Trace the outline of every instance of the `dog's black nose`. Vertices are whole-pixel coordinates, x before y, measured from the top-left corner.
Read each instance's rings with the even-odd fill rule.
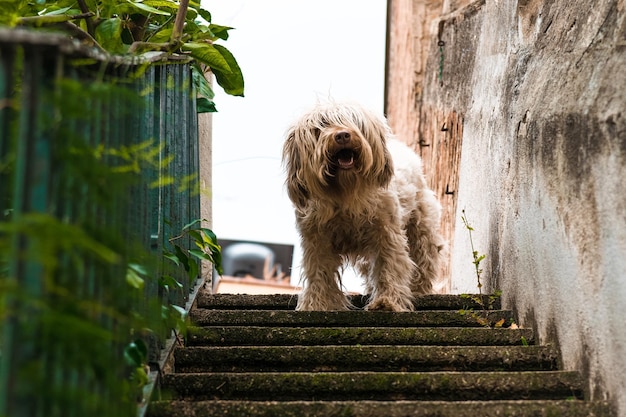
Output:
[[[350,133],[347,131],[340,131],[336,133],[334,138],[337,143],[343,145],[347,144],[350,140]]]

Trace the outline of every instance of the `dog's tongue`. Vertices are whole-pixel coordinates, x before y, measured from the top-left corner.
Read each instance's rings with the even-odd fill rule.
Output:
[[[352,167],[354,163],[354,156],[353,152],[344,150],[338,153],[337,158],[338,163],[341,168],[348,169]]]

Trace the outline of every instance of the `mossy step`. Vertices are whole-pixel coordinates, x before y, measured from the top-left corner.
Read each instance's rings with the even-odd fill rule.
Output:
[[[456,401],[452,402],[430,401],[329,401],[288,401],[284,402],[270,401],[202,401],[198,402],[178,401],[167,402],[163,401],[152,403],[149,408],[148,417],[220,417],[224,416],[239,417],[403,417],[559,417],[616,417],[606,402],[590,402],[575,400],[544,401],[540,400],[520,400],[518,401]]]
[[[412,372],[435,371],[504,371],[557,370],[557,353],[554,349],[539,346],[467,347],[413,346],[297,346],[239,347],[195,347],[179,349],[175,352],[175,372],[246,372],[305,371],[316,372],[357,371],[361,370],[374,371],[395,371]]]
[[[547,371],[541,372],[341,372],[285,372],[200,373],[164,374],[163,390],[171,392],[172,398],[198,401],[211,399],[260,401],[280,399],[285,401],[296,400],[394,400],[434,400],[451,401],[474,400],[554,399],[583,398],[582,384],[578,373],[563,371]]]
[[[198,295],[197,308],[222,309],[286,310],[293,310],[297,304],[298,295],[288,294],[256,295],[238,294],[211,294],[203,292]],[[492,309],[501,309],[500,298],[487,295],[442,295],[435,294],[416,297],[414,305],[417,310],[453,310],[468,309],[481,310],[485,307]],[[355,308],[363,308],[369,300],[369,295],[352,295],[348,297]],[[482,299],[482,304],[477,301]]]
[[[513,313],[508,310],[500,310],[486,311],[484,317],[482,312],[474,314],[440,310],[432,311],[398,312],[357,310],[353,311],[306,311],[260,310],[223,310],[193,309],[190,313],[191,321],[199,326],[264,326],[309,327],[317,326],[334,327],[357,327],[362,326],[385,327],[435,327],[439,326],[452,327],[479,327],[484,326],[482,320],[483,316],[489,323],[503,322],[505,326],[510,324],[513,320]]]
[[[309,345],[415,345],[466,346],[475,345],[488,346],[534,344],[535,340],[532,329],[520,329],[473,327],[331,327],[318,328],[314,327],[256,327],[225,326],[221,327],[193,327],[188,330],[187,346],[216,345],[214,346]]]

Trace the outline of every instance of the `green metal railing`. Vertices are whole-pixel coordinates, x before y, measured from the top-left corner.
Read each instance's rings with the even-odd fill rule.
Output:
[[[184,306],[196,282],[187,279],[185,271],[168,265],[162,256],[170,237],[177,235],[184,225],[200,217],[198,182],[198,137],[194,90],[189,60],[161,63],[112,59],[85,48],[64,37],[0,29],[0,326],[0,417],[37,416],[134,415],[143,382],[134,378],[124,354],[126,345],[136,338],[149,341],[148,363],[158,362],[160,350],[169,334],[166,328],[158,328],[161,312],[169,303]],[[172,275],[184,288],[169,291],[156,277]],[[146,273],[143,282],[128,277],[129,265]]]

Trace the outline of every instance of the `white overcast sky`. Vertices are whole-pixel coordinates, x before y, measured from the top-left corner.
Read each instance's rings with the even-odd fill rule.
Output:
[[[284,134],[290,123],[319,99],[327,99],[357,101],[376,111],[383,111],[386,5],[385,0],[202,0],[202,6],[211,12],[213,23],[234,27],[227,42],[219,42],[233,53],[241,67],[245,78],[245,98],[228,96],[217,87],[215,100],[218,112],[213,114],[213,229],[219,238],[247,240],[296,245],[293,281],[297,281],[300,251],[292,207],[284,188],[284,171],[280,161]],[[348,281],[347,289],[357,289]]]

